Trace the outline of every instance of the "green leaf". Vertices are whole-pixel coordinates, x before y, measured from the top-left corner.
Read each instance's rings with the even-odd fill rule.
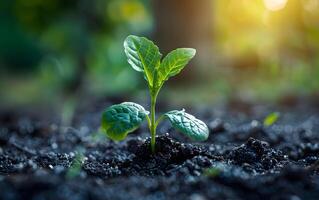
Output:
[[[216,167],[211,167],[213,168],[209,168],[204,170],[204,174],[205,176],[215,178],[213,177],[217,177],[224,171],[220,168]]]
[[[179,48],[177,49],[172,51],[163,59],[161,64],[159,68],[156,70],[158,71],[157,76],[157,85],[162,85],[164,81],[165,81],[170,77],[174,76],[180,72],[196,54],[196,50],[192,48]]]
[[[131,35],[125,39],[124,43],[124,47],[125,53],[128,59],[128,62],[133,68],[134,69],[139,72],[143,72],[145,77],[148,82],[150,86],[153,86],[153,82],[154,72],[155,68],[159,66],[160,64],[161,54],[159,51],[158,47],[151,41],[144,37],[140,37]]]
[[[175,128],[187,136],[197,141],[202,141],[207,139],[209,135],[209,130],[206,124],[200,120],[189,114],[184,111],[173,110],[164,114],[165,117],[169,119],[169,120],[173,126]]]
[[[106,133],[107,136],[113,140],[119,141],[125,139],[128,133],[132,132],[139,127],[139,126],[145,118],[149,113],[148,111],[147,111],[141,106],[135,103],[129,102],[124,102],[124,103],[113,105],[105,110],[103,113],[102,118],[102,127]]]
[[[280,115],[278,112],[274,112],[270,114],[264,119],[263,123],[265,127],[266,126],[267,127],[272,125],[279,119]]]

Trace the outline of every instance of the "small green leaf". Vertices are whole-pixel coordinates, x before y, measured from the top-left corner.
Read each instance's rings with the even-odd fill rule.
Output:
[[[153,82],[154,72],[155,68],[159,66],[160,64],[161,54],[159,51],[158,47],[151,41],[144,37],[140,37],[131,35],[125,39],[124,43],[124,47],[125,53],[128,59],[129,64],[137,71],[139,72],[143,72],[145,77],[148,82],[150,86],[153,86]]]
[[[174,76],[180,72],[196,54],[196,50],[191,48],[179,48],[172,51],[163,59],[161,64],[159,68],[156,70],[158,71],[157,76],[157,84],[160,85],[170,77]]]
[[[71,179],[76,177],[80,174],[82,166],[83,165],[85,160],[85,155],[84,157],[83,153],[77,153],[76,156],[72,162],[71,166],[70,167],[67,171],[66,176],[67,178]]]
[[[264,119],[263,123],[265,127],[266,126],[267,127],[272,125],[279,119],[280,115],[278,112],[274,112],[270,114]]]
[[[103,112],[102,119],[102,127],[106,133],[107,136],[113,140],[119,141],[125,139],[128,133],[132,132],[139,127],[139,126],[145,118],[149,113],[148,111],[147,111],[141,106],[135,103],[129,102],[125,102],[120,104],[114,105],[108,108]]]
[[[204,174],[205,176],[214,178],[217,177],[223,172],[221,168],[215,167],[211,167],[213,168],[209,168],[204,170]]]
[[[209,130],[206,124],[200,120],[189,114],[184,111],[173,110],[164,114],[165,117],[167,117],[173,126],[175,128],[187,136],[197,141],[202,141],[207,139],[209,135]]]

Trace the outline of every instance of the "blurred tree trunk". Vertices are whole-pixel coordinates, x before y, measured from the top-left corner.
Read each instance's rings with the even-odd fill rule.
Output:
[[[159,45],[162,53],[165,54],[174,49],[180,47],[189,47],[196,48],[197,54],[194,59],[190,64],[192,66],[183,72],[183,76],[179,76],[177,79],[178,82],[185,82],[195,78],[194,73],[198,74],[201,66],[209,65],[210,62],[212,42],[212,26],[213,14],[212,0],[153,0],[153,7],[155,15],[155,27],[154,38]]]

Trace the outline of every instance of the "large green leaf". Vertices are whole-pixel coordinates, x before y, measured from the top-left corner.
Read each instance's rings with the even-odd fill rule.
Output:
[[[142,122],[149,113],[148,111],[147,111],[141,106],[135,103],[129,102],[124,102],[124,103],[113,105],[105,110],[103,113],[102,120],[102,127],[106,133],[108,137],[116,141],[125,139],[128,133],[129,133],[137,129]]]
[[[151,41],[144,37],[140,37],[131,35],[125,39],[124,43],[124,47],[125,53],[128,59],[129,64],[133,67],[136,71],[143,72],[145,77],[151,87],[153,84],[154,71],[156,67],[160,65],[161,54],[159,51],[158,47]]]
[[[196,50],[192,48],[179,48],[172,51],[163,59],[161,64],[159,68],[157,69],[158,73],[156,79],[157,85],[162,85],[164,81],[166,81],[168,78],[173,76],[179,73],[188,63],[195,55],[196,54]]]
[[[173,126],[175,128],[187,136],[197,141],[202,141],[207,139],[209,135],[209,130],[206,124],[200,120],[191,115],[187,113],[183,110],[179,111],[178,110],[174,110],[164,114],[165,117],[169,119],[169,120]]]

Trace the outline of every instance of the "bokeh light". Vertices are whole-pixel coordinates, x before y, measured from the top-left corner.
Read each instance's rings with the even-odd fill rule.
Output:
[[[275,11],[283,9],[286,5],[288,0],[264,0],[264,5],[265,3],[266,8],[272,11]]]

